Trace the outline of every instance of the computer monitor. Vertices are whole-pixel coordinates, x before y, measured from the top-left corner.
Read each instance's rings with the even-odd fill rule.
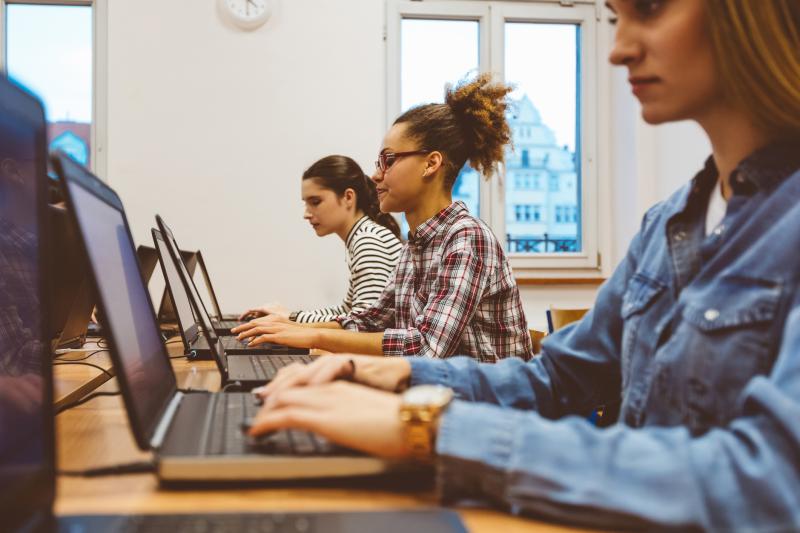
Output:
[[[92,273],[100,309],[103,315],[107,339],[133,433],[140,447],[147,450],[157,429],[157,423],[178,388],[164,344],[161,339],[151,299],[143,279],[130,231],[121,201],[115,192],[64,153],[58,152],[52,157],[53,167],[61,178],[69,210],[75,221]]]
[[[48,330],[49,296],[46,286],[52,263],[47,260],[46,183],[46,136],[44,112],[38,100],[0,75],[0,520],[5,531],[47,529],[55,493],[55,478],[53,434],[52,384]]]

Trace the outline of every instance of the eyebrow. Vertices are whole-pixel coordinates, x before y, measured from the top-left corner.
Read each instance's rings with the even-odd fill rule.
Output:
[[[611,6],[610,2],[606,1],[605,3],[605,7],[611,11],[611,12],[616,13],[615,9]]]

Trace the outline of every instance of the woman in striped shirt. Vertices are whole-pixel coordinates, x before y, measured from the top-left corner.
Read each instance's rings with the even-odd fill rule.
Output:
[[[350,276],[348,289],[344,301],[339,305],[313,310],[290,311],[284,307],[276,304],[268,304],[246,311],[239,319],[253,318],[272,315],[303,323],[329,322],[349,313],[364,311],[380,297],[397,263],[402,246],[398,238],[400,230],[392,215],[380,212],[375,185],[354,160],[346,156],[332,155],[319,160],[306,170],[302,178],[302,198],[305,204],[305,217],[320,237],[335,233],[344,241],[346,248],[346,260]]]
[[[503,160],[505,146],[511,138],[506,116],[506,96],[512,88],[491,82],[490,75],[483,75],[448,91],[445,102],[414,107],[399,117],[385,136],[374,176],[382,212],[404,212],[411,230],[391,282],[373,305],[362,311],[353,311],[333,322],[315,324],[313,329],[271,317],[255,320],[232,330],[255,345],[270,342],[342,352],[400,356],[412,355],[443,359],[458,354],[489,362],[513,356],[529,359],[533,351],[518,288],[500,242],[485,223],[469,214],[463,202],[453,202],[452,191],[458,175],[466,162],[485,176],[493,175],[497,164]]]

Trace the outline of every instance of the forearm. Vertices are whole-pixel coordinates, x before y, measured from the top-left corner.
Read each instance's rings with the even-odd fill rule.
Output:
[[[683,427],[650,427],[635,429],[622,425],[600,430],[577,416],[551,422],[533,413],[455,401],[441,419],[437,441],[439,491],[446,504],[462,500],[482,500],[523,513],[611,529],[656,525],[678,529],[701,528],[707,530],[795,530],[800,522],[798,495],[800,491],[800,480],[795,459],[798,452],[797,437],[766,413],[741,419],[696,438]],[[765,399],[775,390],[762,381]]]
[[[330,322],[322,322],[310,323],[298,324],[304,327],[320,329],[342,330],[341,326],[338,322],[332,321]]]
[[[315,347],[324,350],[335,353],[353,353],[369,355],[383,355],[382,343],[383,333],[372,333],[337,330],[330,328],[322,328],[315,336]]]

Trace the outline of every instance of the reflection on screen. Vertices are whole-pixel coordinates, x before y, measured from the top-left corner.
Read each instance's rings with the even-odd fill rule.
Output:
[[[10,89],[8,83],[0,79],[0,100],[0,521],[13,526],[33,497],[46,498],[45,494],[36,497],[31,494],[41,473],[49,464],[44,402],[47,397],[42,364],[49,346],[43,339],[41,323],[39,245],[39,216],[38,181],[44,167],[43,143],[37,143],[38,127],[35,117],[25,117],[19,108],[32,108],[32,100]]]
[[[129,413],[134,417],[138,427],[145,431],[152,430],[159,414],[176,387],[174,376],[164,350],[151,305],[141,277],[133,244],[126,230],[123,213],[73,182],[68,182],[77,217],[86,245],[88,257],[97,278],[100,299],[105,307],[105,324],[112,332],[122,365],[117,371],[126,382],[131,394],[135,413]]]
[[[168,282],[174,302],[177,313],[177,317],[181,328],[186,336],[188,332],[195,324],[195,320],[188,295],[185,289],[175,265],[171,258],[166,244],[158,233],[155,240],[158,248],[159,255],[162,260]]]

